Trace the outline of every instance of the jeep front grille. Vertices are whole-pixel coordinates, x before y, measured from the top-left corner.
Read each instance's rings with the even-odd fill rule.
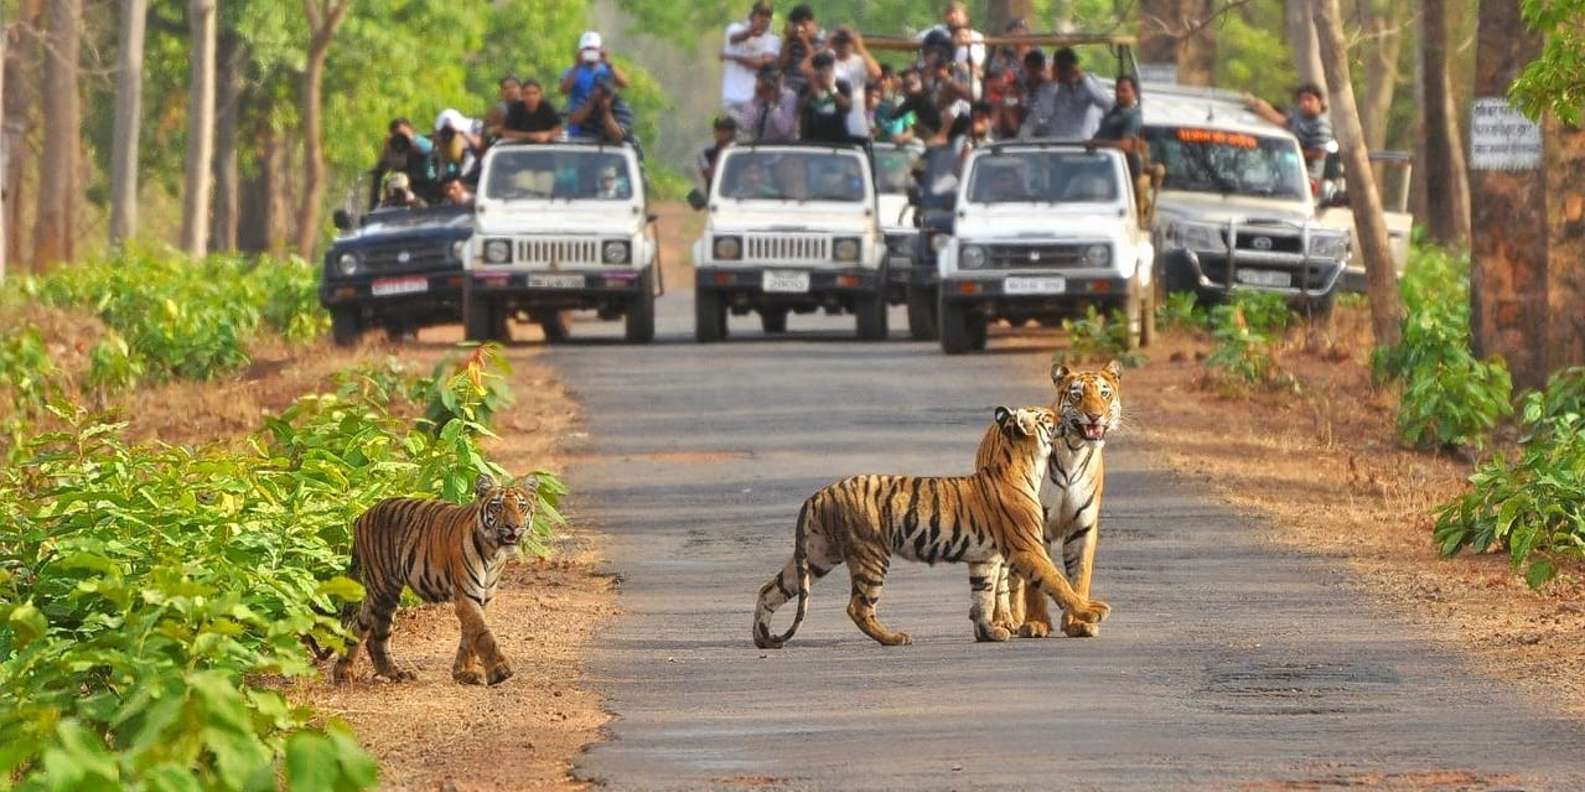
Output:
[[[998,269],[1070,269],[1088,267],[1083,253],[1087,246],[1081,245],[1051,244],[1017,245],[1002,244],[989,246],[989,268]]]
[[[450,259],[450,241],[440,245],[432,240],[420,243],[406,244],[399,243],[378,245],[368,249],[363,254],[364,266],[375,272],[389,272],[443,268],[449,265],[460,267],[460,263]]]
[[[752,235],[746,237],[744,261],[792,262],[825,262],[831,260],[830,238],[822,235],[796,234]]]
[[[521,238],[516,241],[516,254],[513,260],[515,264],[542,265],[594,265],[600,262],[599,241],[594,239]]]

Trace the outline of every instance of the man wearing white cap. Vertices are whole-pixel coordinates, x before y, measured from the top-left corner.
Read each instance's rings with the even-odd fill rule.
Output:
[[[482,140],[483,125],[480,121],[468,118],[456,109],[448,108],[440,113],[436,121],[434,134],[437,179],[442,182],[451,178],[474,179],[479,156],[483,149]]]
[[[599,78],[608,74],[618,88],[625,88],[630,84],[625,74],[610,61],[601,36],[597,31],[587,31],[580,37],[578,51],[574,65],[563,73],[559,89],[568,96],[567,107],[573,109],[582,107],[590,97]],[[571,125],[568,130],[570,135],[578,137],[586,133],[576,125]]]

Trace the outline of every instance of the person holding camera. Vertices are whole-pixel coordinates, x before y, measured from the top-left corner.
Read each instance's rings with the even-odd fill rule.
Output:
[[[729,113],[737,113],[752,100],[758,71],[763,65],[776,63],[782,47],[781,39],[770,31],[774,13],[768,2],[756,0],[746,22],[736,22],[726,28],[724,45],[719,57],[723,65],[722,88],[722,108]]]
[[[580,38],[578,52],[573,66],[563,73],[559,88],[568,98],[567,107],[580,108],[586,105],[601,80],[607,80],[617,88],[626,88],[630,83],[623,71],[610,61],[608,51],[604,48],[601,34],[596,31],[586,31]],[[598,133],[582,129],[576,121],[569,122],[569,133],[575,138]]]
[[[783,85],[783,73],[777,64],[767,64],[761,68],[757,76],[754,98],[738,112],[736,120],[741,135],[745,142],[758,142],[773,143],[797,141],[799,131],[799,98],[794,92]]]
[[[619,95],[617,82],[610,74],[596,80],[587,102],[570,113],[568,117],[568,124],[574,135],[578,134],[612,144],[627,142],[636,143],[633,133],[634,116],[630,107]]]
[[[1061,48],[1054,54],[1054,80],[1041,85],[1036,94],[1030,98],[1026,117],[1019,134],[1021,139],[1044,138],[1068,141],[1084,141],[1093,138],[1099,128],[1101,114],[1110,110],[1116,102],[1095,77],[1080,69],[1078,57],[1071,48]]]
[[[383,179],[383,187],[378,205],[379,208],[410,209],[425,208],[427,204],[413,190],[408,175],[399,171],[390,173]]]
[[[439,183],[458,178],[476,183],[483,148],[483,126],[481,122],[465,117],[457,110],[448,108],[438,116],[435,126],[435,177]]]
[[[782,74],[783,87],[791,91],[796,95],[801,93],[811,80],[805,69],[806,63],[813,53],[823,50],[826,45],[824,34],[818,28],[812,8],[807,4],[800,4],[792,9],[789,13],[778,64]]]
[[[800,115],[803,141],[846,144],[852,140],[848,127],[848,118],[853,111],[856,101],[852,85],[837,76],[834,54],[824,50],[812,56],[812,79],[800,99]]]
[[[409,189],[421,189],[434,183],[434,174],[432,167],[433,142],[426,136],[417,134],[409,120],[400,116],[389,123],[387,136],[372,176],[369,206],[373,208],[382,204],[386,177],[390,174],[400,173],[404,175]]]

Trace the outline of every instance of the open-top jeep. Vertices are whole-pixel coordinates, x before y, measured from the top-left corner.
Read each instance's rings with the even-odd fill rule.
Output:
[[[1250,113],[1236,95],[1205,89],[1148,84],[1143,89],[1144,134],[1153,160],[1165,167],[1165,179],[1156,201],[1156,244],[1163,287],[1171,291],[1193,291],[1213,298],[1239,288],[1277,292],[1323,313],[1331,307],[1351,253],[1350,232],[1321,223],[1301,148],[1293,134]]]
[[[562,313],[569,310],[596,310],[604,320],[625,317],[625,337],[629,342],[644,343],[654,339],[655,301],[658,288],[657,248],[652,231],[654,216],[648,214],[644,173],[638,154],[630,145],[571,142],[546,144],[504,144],[493,147],[484,158],[476,206],[476,229],[464,283],[465,323],[469,340],[506,339],[512,317],[541,323],[548,341],[561,341],[568,333]]]
[[[709,210],[704,234],[694,247],[696,267],[696,337],[701,342],[721,341],[727,334],[727,315],[758,312],[766,333],[785,333],[788,313],[854,313],[860,339],[881,339],[887,336],[886,259],[870,159],[863,147],[826,144],[753,144],[730,147],[722,153],[709,197],[695,194],[695,208]]]
[[[1154,332],[1153,248],[1141,217],[1126,159],[1120,151],[1081,144],[1035,141],[994,144],[970,154],[955,203],[957,216],[952,236],[939,251],[939,318],[942,349],[952,355],[986,348],[988,323],[1003,318],[1015,324],[1031,319],[1050,322],[1073,316],[1092,304],[1101,310],[1121,309],[1127,317],[1131,345],[1147,344]]]
[[[459,321],[462,317],[461,309],[463,262],[473,230],[473,215],[466,207],[439,207],[424,209],[391,208],[376,210],[357,222],[345,211],[336,212],[336,225],[342,232],[325,254],[319,301],[331,313],[333,337],[337,345],[352,345],[368,327],[383,327],[393,340],[410,335],[423,327]]]

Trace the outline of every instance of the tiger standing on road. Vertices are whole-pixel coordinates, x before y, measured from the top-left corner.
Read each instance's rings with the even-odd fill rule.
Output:
[[[1115,361],[1098,371],[1074,372],[1059,364],[1052,367],[1051,377],[1058,394],[1053,408],[1060,417],[1060,436],[1056,439],[1039,495],[1044,515],[1043,540],[1052,559],[1061,558],[1069,581],[1079,598],[1088,598],[1091,587],[1104,480],[1103,450],[1107,433],[1116,429],[1121,419],[1120,386],[1122,367]],[[994,623],[1026,637],[1047,637],[1053,625],[1042,596],[1035,590],[1026,590],[1023,579],[1004,570],[999,585]],[[976,462],[982,465],[1001,454],[1007,439],[1000,433],[992,430],[982,439]],[[1094,637],[1098,632],[1098,623],[1072,619],[1065,613],[1060,628],[1070,637]]]
[[[452,677],[461,684],[498,684],[514,674],[484,620],[484,611],[494,597],[503,567],[531,528],[538,501],[535,489],[521,485],[499,485],[487,474],[476,480],[474,502],[462,507],[438,500],[390,499],[379,502],[355,522],[351,572],[365,587],[365,597],[355,613],[348,613],[346,626],[354,635],[344,655],[334,664],[334,682],[344,683],[366,637],[375,673],[393,681],[413,680],[414,675],[391,661],[387,648],[399,599],[405,587],[411,587],[425,603],[453,601],[460,624],[461,636]]]
[[[993,431],[1004,438],[996,453],[980,465],[977,474],[961,477],[856,476],[823,488],[804,502],[796,525],[794,557],[759,591],[753,629],[754,644],[761,648],[779,648],[794,635],[807,613],[811,583],[846,562],[852,587],[847,613],[864,633],[885,646],[911,644],[908,634],[889,630],[876,619],[876,608],[892,556],[930,563],[968,563],[971,587],[971,616],[977,641],[1006,641],[1011,632],[992,623],[997,583],[1004,563],[1032,582],[1033,589],[1050,595],[1078,623],[1098,623],[1110,611],[1107,605],[1078,596],[1052,562],[1041,539],[1042,518],[1038,496],[1058,427],[1056,412],[1042,408],[1011,410],[999,406]],[[771,635],[770,618],[776,609],[797,595],[797,613],[786,634]]]

